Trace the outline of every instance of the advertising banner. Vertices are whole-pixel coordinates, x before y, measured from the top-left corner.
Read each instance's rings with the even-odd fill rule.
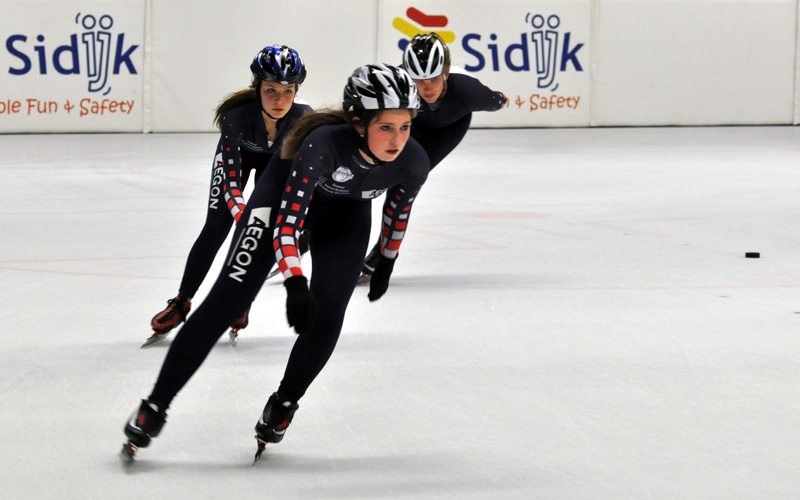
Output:
[[[422,2],[410,0],[385,0],[380,3],[378,31],[378,61],[400,65],[402,51],[414,34],[436,32],[448,43],[453,64],[494,90],[502,91],[510,101],[507,107],[495,113],[474,113],[472,126],[514,127],[588,126],[590,121],[590,35],[591,17],[590,0],[545,0],[532,3],[528,1],[500,0],[490,2],[475,0],[433,0]]]
[[[52,132],[142,132],[145,2],[141,0],[65,1],[56,2],[35,0],[5,1],[3,15],[0,19],[0,36],[3,42],[0,48],[0,133]]]

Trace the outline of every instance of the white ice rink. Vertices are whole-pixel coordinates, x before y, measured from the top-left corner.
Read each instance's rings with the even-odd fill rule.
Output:
[[[174,400],[164,432],[126,469],[118,457],[125,421],[151,389],[171,341],[140,350],[151,317],[176,293],[188,251],[203,224],[211,162],[217,138],[215,134],[0,136],[0,311],[4,332],[0,348],[0,493],[2,499],[587,499],[798,499],[800,488],[800,127],[738,127],[716,128],[476,130],[433,173],[417,201],[389,290],[382,300],[369,304],[364,286],[355,291],[336,353],[303,400],[283,443],[269,447],[255,468],[253,427],[269,394],[277,388],[295,335],[286,327],[282,280],[267,281],[253,307],[250,324],[235,349],[223,337],[196,375]],[[197,305],[216,276],[226,245],[196,298]]]

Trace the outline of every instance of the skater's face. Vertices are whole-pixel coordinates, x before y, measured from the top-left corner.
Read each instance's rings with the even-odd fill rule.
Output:
[[[286,115],[292,105],[296,92],[296,84],[282,84],[274,82],[262,81],[260,88],[260,92],[262,107],[272,118],[279,119]]]
[[[449,75],[449,73],[444,74],[427,80],[414,80],[417,85],[420,96],[428,103],[432,103],[439,99],[443,93],[445,81]]]
[[[367,127],[367,140],[369,149],[378,159],[388,162],[393,161],[402,152],[409,138],[411,123],[411,111],[406,109],[397,109],[382,111]],[[360,134],[364,127],[358,127]]]

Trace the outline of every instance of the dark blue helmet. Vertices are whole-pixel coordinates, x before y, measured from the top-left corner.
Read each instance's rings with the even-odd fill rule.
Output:
[[[282,84],[302,84],[306,76],[306,69],[302,59],[296,50],[284,45],[280,46],[274,45],[263,48],[254,58],[250,66],[251,71],[255,79],[275,82]]]

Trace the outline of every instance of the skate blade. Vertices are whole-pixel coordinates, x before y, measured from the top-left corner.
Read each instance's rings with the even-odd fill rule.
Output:
[[[123,461],[123,465],[131,465],[134,461],[137,448],[129,442],[123,443],[123,445],[119,455]]]
[[[239,335],[238,334],[238,330],[236,329],[231,329],[229,333],[229,343],[234,347],[236,347],[238,340]]]
[[[253,465],[253,466],[258,462],[261,457],[264,450],[265,450],[266,446],[267,443],[263,441],[257,438],[258,448],[254,458]]]
[[[363,274],[359,277],[357,284],[359,285],[367,283],[369,283],[371,278],[371,274],[365,274],[361,273]]]
[[[145,348],[158,342],[164,339],[169,333],[154,333],[152,336],[143,341],[141,348]]]
[[[275,266],[273,270],[268,274],[266,280],[268,280],[274,277],[280,273],[280,268],[277,266]]]

